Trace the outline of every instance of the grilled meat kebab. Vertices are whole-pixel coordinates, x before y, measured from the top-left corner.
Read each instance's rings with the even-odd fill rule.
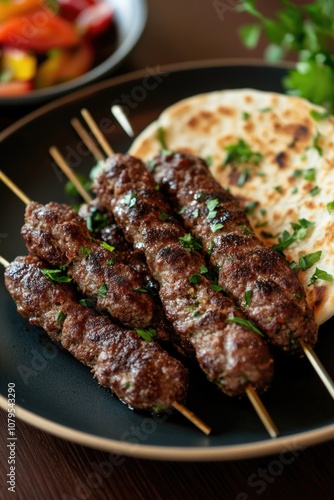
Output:
[[[16,258],[5,270],[5,284],[17,307],[18,312],[33,325],[43,328],[53,340],[61,342],[62,346],[81,362],[90,367],[100,385],[110,388],[115,395],[126,404],[139,410],[158,411],[169,408],[174,401],[184,403],[188,385],[188,372],[184,366],[160,347],[157,342],[143,340],[136,331],[126,329],[116,324],[107,316],[98,314],[94,309],[79,304],[77,295],[71,285],[52,281],[41,271],[49,265],[34,256]]]
[[[144,328],[154,325],[155,319],[158,315],[157,308],[152,296],[143,289],[143,280],[136,271],[126,263],[115,259],[114,248],[108,246],[105,242],[94,240],[91,236],[83,219],[68,205],[53,202],[43,205],[32,201],[26,208],[25,217],[25,223],[22,228],[21,233],[29,251],[47,262],[52,266],[66,267],[66,272],[77,284],[83,294],[95,300],[97,309],[101,311],[106,311],[126,326]]]
[[[219,272],[218,284],[223,287],[245,313],[266,335],[271,343],[287,351],[302,353],[298,340],[302,339],[312,346],[317,341],[317,328],[311,308],[308,306],[304,289],[283,255],[271,248],[266,247],[255,235],[248,220],[246,213],[240,206],[238,201],[214,179],[203,159],[186,154],[178,153],[172,154],[166,153],[153,158],[153,176],[155,181],[170,198],[174,208],[180,213],[186,228],[196,237],[200,239],[204,250],[210,255],[210,262]]]
[[[273,372],[273,361],[266,341],[259,330],[255,328],[209,278],[204,257],[197,251],[200,247],[199,242],[190,236],[176,219],[168,202],[156,188],[156,184],[141,160],[125,155],[115,155],[107,160],[104,171],[96,179],[93,188],[100,204],[107,210],[111,210],[129,242],[137,249],[145,253],[147,264],[154,278],[159,282],[160,288],[159,294],[167,316],[180,338],[194,346],[197,360],[208,379],[215,383],[228,395],[243,395],[248,384],[260,391],[266,390],[271,383]]]

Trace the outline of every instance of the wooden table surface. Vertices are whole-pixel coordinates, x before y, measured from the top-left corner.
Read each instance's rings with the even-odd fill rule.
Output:
[[[16,422],[17,443],[16,452],[16,493],[8,492],[7,475],[8,471],[6,439],[7,431],[7,414],[0,410],[0,499],[15,498],[32,500],[47,499],[105,499],[120,500],[144,499],[233,499],[237,500],[256,499],[332,499],[334,495],[334,441],[320,444],[302,450],[288,463],[283,462],[279,455],[244,460],[202,463],[154,461],[120,456],[116,457],[102,451],[81,446],[55,437],[20,421]],[[142,38],[125,63],[118,69],[117,74],[124,74],[150,65],[161,66],[168,63],[223,58],[240,58],[260,56],[261,52],[249,53],[243,48],[236,35],[236,27],[246,20],[244,16],[235,13],[232,7],[236,2],[226,0],[219,2],[208,0],[148,0],[149,13],[147,25]],[[0,109],[0,129],[7,127],[31,109]],[[274,8],[278,3],[261,1],[267,11]],[[225,5],[223,19],[214,7]],[[275,468],[278,460],[282,464]]]

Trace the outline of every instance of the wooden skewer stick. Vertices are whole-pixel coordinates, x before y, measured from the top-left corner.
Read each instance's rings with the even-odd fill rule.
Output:
[[[9,263],[9,262],[0,255],[0,262],[5,268],[8,267]]]
[[[123,129],[128,135],[131,138],[135,136],[132,126],[124,112],[123,108],[118,105],[114,105],[111,107],[111,111],[114,116]]]
[[[52,146],[49,150],[50,154],[60,168],[76,188],[84,200],[88,203],[92,202],[92,198],[88,192],[84,188],[78,178],[73,171],[59,151],[56,147]]]
[[[91,114],[87,109],[83,108],[81,111],[81,113],[88,126],[94,135],[95,137],[107,156],[111,156],[115,153],[111,147],[102,133],[94,119]]]
[[[205,434],[208,435],[211,433],[212,429],[206,424],[190,410],[176,401],[172,402],[172,406],[184,416]]]
[[[271,437],[271,438],[275,438],[279,435],[279,431],[266,409],[258,395],[252,386],[248,385],[246,388],[246,393],[255,410],[266,429]]]
[[[5,183],[13,193],[17,196],[27,205],[32,201],[21,191],[22,190],[15,185],[13,181],[11,181],[4,172],[0,170],[0,180]]]
[[[77,118],[73,118],[71,121],[71,124],[82,140],[97,161],[102,162],[105,160],[105,157],[101,151],[88,133]]]
[[[311,346],[305,343],[303,339],[298,340],[305,354],[323,383],[331,396],[334,400],[334,383],[332,379],[314,351]]]

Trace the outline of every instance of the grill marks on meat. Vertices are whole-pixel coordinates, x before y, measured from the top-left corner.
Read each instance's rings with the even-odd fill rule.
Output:
[[[240,207],[237,200],[217,183],[203,160],[189,155],[177,154],[161,155],[155,158],[153,175],[155,180],[169,196],[176,210],[181,210],[185,227],[201,240],[204,250],[210,254],[210,263],[219,269],[219,283],[233,298],[236,302],[269,338],[272,343],[286,350],[300,352],[299,338],[314,346],[317,338],[317,327],[311,310],[306,301],[304,289],[282,255],[270,248],[265,247],[252,231],[245,212]],[[249,304],[245,305],[245,293],[249,292]]]
[[[136,332],[121,327],[115,324],[106,316],[101,316],[95,310],[78,305],[75,292],[70,285],[52,282],[42,274],[41,269],[45,268],[46,264],[34,256],[18,257],[5,270],[5,285],[16,303],[18,312],[32,324],[44,329],[53,340],[60,341],[63,347],[84,364],[89,366],[100,385],[108,387],[126,404],[139,410],[152,410],[170,407],[174,401],[184,402],[186,396],[188,381],[188,372],[179,361],[171,357],[155,342],[146,342],[139,337]]]
[[[83,219],[67,205],[52,202],[46,205],[33,202],[27,206],[25,216],[25,223],[21,231],[29,252],[38,256],[53,266],[67,266],[67,273],[78,285],[82,293],[96,300],[96,308],[101,311],[107,311],[115,318],[127,326],[145,328],[153,325],[157,307],[149,293],[140,293],[143,286],[143,281],[137,272],[125,262],[115,260],[114,264],[109,264],[114,255],[103,247],[101,241],[93,241]]]
[[[218,384],[227,395],[241,395],[249,382],[260,391],[267,389],[271,382],[273,370],[273,364],[266,341],[256,333],[235,323],[225,321],[229,318],[242,316],[229,298],[211,288],[212,282],[203,275],[193,284],[191,277],[199,274],[201,266],[205,266],[205,261],[201,254],[183,246],[179,240],[185,236],[185,231],[176,220],[168,203],[156,189],[155,183],[141,161],[129,156],[117,155],[107,160],[106,169],[97,179],[93,188],[102,206],[113,211],[116,221],[122,229],[127,239],[135,248],[144,252],[148,266],[154,278],[159,282],[161,299],[168,318],[172,323],[182,342],[191,343],[195,349],[198,362],[209,379]]]

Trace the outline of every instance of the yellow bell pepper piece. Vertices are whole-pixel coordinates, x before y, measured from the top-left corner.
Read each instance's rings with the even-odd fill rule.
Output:
[[[16,80],[27,81],[33,79],[36,73],[37,69],[37,60],[34,55],[22,50],[11,48],[6,48],[3,50],[2,61],[2,70],[10,75],[11,80]]]
[[[0,2],[0,23],[10,18],[23,15],[30,11],[41,7],[41,4],[45,3],[40,0],[4,0]]]

